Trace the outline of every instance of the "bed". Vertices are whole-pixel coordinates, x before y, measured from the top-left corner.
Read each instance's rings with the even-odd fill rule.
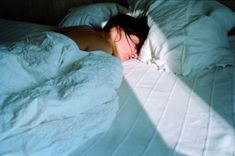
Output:
[[[235,44],[235,35],[227,36],[228,32],[235,26],[235,13],[223,5],[214,1],[195,1],[153,1],[149,4],[149,16],[150,33],[142,48],[139,60],[130,60],[121,64],[117,59],[109,56],[101,51],[88,54],[83,52],[69,39],[62,35],[51,32],[57,27],[0,19],[1,71],[0,101],[1,111],[0,155],[57,155],[122,156],[136,156],[140,155],[149,156],[181,155],[194,156],[202,155],[211,156],[235,156],[235,104],[234,100],[235,76],[234,62]],[[99,25],[109,17],[119,12],[128,13],[133,10],[141,9],[145,5],[144,1],[129,1],[129,10],[113,3],[103,3],[86,6],[73,7],[59,24],[59,26],[86,24],[93,26]],[[27,63],[21,55],[24,50],[31,55]],[[90,14],[89,10],[102,9],[98,15]],[[35,59],[43,60],[41,62],[31,65]],[[60,62],[62,57],[64,61],[63,65],[54,62]],[[110,78],[101,81],[105,75]],[[43,59],[37,52],[43,53]],[[131,12],[134,17],[137,12]],[[13,53],[14,57],[8,54]]]

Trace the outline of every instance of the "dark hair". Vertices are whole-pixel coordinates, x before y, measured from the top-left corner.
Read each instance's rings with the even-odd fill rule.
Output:
[[[148,35],[149,31],[149,27],[147,23],[147,16],[144,16],[134,17],[124,14],[119,14],[111,18],[110,19],[107,23],[103,29],[104,31],[108,31],[112,28],[116,26],[120,26],[124,30],[125,34],[129,36],[130,35],[134,35],[138,37],[140,41],[136,48],[138,54],[144,42]]]

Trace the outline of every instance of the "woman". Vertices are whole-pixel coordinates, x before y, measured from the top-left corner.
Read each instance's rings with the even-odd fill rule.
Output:
[[[85,51],[102,50],[113,55],[117,57],[122,61],[125,61],[133,58],[137,58],[141,47],[147,37],[149,31],[149,27],[147,23],[147,16],[133,17],[123,14],[118,14],[110,19],[107,23],[103,29],[95,29],[91,27],[83,25],[82,26],[68,27],[58,29],[57,32],[61,33],[66,35],[75,41],[78,45],[80,49]]]

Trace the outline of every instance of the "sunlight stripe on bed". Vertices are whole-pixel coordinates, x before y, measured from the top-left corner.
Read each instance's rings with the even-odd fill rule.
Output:
[[[124,64],[124,81],[121,87],[120,94],[121,109],[112,127],[108,132],[87,144],[90,148],[82,148],[80,154],[84,156],[101,155],[110,155],[114,156],[125,155],[141,155],[146,156],[155,154],[160,155],[216,155],[224,153],[229,154],[233,153],[234,142],[232,139],[234,135],[234,107],[231,101],[234,97],[233,90],[233,79],[230,78],[235,75],[233,68],[219,69],[203,72],[192,77],[180,77],[173,74],[155,71],[155,68],[148,67],[136,61],[132,61]],[[224,95],[225,91],[232,94]]]

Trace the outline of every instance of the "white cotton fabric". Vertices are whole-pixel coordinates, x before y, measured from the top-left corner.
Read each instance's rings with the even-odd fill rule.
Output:
[[[150,18],[149,23],[150,27],[150,32],[148,37],[141,50],[139,59],[144,62],[156,64],[157,67],[165,71],[175,73],[181,75],[187,75],[196,70],[200,70],[217,67],[218,66],[234,65],[234,60],[229,45],[227,34],[231,28],[235,26],[235,13],[224,6],[215,1],[201,1],[194,0],[190,1],[156,1],[150,5],[149,14]],[[160,65],[157,63],[160,62]]]
[[[219,156],[224,155],[229,156],[233,156],[235,151],[234,146],[235,145],[234,108],[235,103],[234,98],[234,85],[235,71],[233,67],[219,68],[212,70],[206,70],[193,76],[177,76],[173,73],[161,72],[153,65],[149,65],[137,60],[131,60],[123,64],[124,70],[124,79],[118,92],[120,97],[120,109],[110,129],[105,134],[94,137],[85,145],[77,149],[72,155],[91,156],[95,155],[110,156],[130,155],[153,156],[158,155],[163,156],[167,155],[186,156],[196,156],[200,155],[211,156]]]
[[[25,129],[18,129],[17,133],[0,141],[0,147],[1,155],[23,156],[27,155],[34,156],[48,155],[73,156],[89,156],[100,155],[104,156],[137,155],[147,156],[164,155],[185,155],[196,156],[200,155],[209,156],[234,156],[235,151],[234,104],[235,72],[234,68],[230,67],[221,68],[217,67],[212,70],[205,70],[197,75],[184,77],[165,72],[159,72],[155,64],[149,65],[136,60],[131,60],[123,64],[124,70],[124,78],[118,91],[119,101],[119,109],[111,126],[108,130],[103,131],[103,121],[107,121],[105,116],[114,111],[109,111],[106,105],[94,107],[94,115],[89,114],[89,118],[82,118],[73,117],[49,122],[45,122],[24,132]],[[0,30],[0,38],[8,39],[7,28],[15,28],[16,32],[15,35],[20,36],[27,33],[27,26],[22,29],[15,22],[11,24],[7,22],[6,28]],[[37,104],[46,102],[47,100],[51,101],[57,94],[53,94],[42,100],[35,100],[33,105],[25,113],[30,114],[39,108]],[[114,62],[118,60],[114,59],[109,66],[114,65],[109,76],[118,72],[119,67]],[[86,54],[81,56],[76,53],[66,53],[71,58],[86,58]],[[80,124],[86,125],[82,130],[87,131],[88,135],[81,137]],[[234,47],[234,37],[230,37],[231,47]],[[92,53],[87,59],[94,58],[98,58]],[[52,70],[48,68],[48,71],[52,71],[51,75],[55,74],[57,69]],[[2,104],[5,97],[0,95],[0,103]],[[102,61],[102,57],[106,56],[110,59],[107,55],[97,54]],[[93,127],[94,121],[99,122],[98,126]],[[20,83],[17,86],[25,87],[25,83]],[[18,67],[15,66],[10,69],[17,71]],[[69,94],[60,94],[68,97],[74,93]],[[68,45],[72,44],[72,48],[75,44],[68,41]],[[90,133],[90,127],[92,127],[94,133]],[[31,95],[38,95],[34,90]],[[57,61],[59,55],[54,55]],[[49,105],[58,110],[55,105]],[[101,114],[105,120],[100,120]],[[6,135],[6,133],[1,133],[1,137]],[[17,81],[21,78],[17,75]],[[93,97],[90,101],[96,101]],[[21,120],[27,121],[27,117]],[[51,143],[52,139],[56,142]],[[235,54],[235,48],[232,53]],[[1,74],[0,78],[5,75]],[[22,78],[22,82],[26,80]],[[22,108],[26,110],[26,106]],[[115,108],[110,105],[110,108]],[[41,78],[46,75],[38,77]]]
[[[113,120],[116,116],[119,106],[116,90],[120,85],[122,78],[122,67],[120,61],[116,58],[102,51],[98,51],[89,53],[79,50],[75,42],[63,35],[52,32],[45,32],[33,34],[22,40],[4,45],[0,45],[0,107],[1,111],[0,116],[0,155],[8,154],[9,155],[30,155],[34,156],[41,155],[66,155],[73,150],[73,148],[83,144],[92,137],[100,133],[107,131],[111,125]]]

